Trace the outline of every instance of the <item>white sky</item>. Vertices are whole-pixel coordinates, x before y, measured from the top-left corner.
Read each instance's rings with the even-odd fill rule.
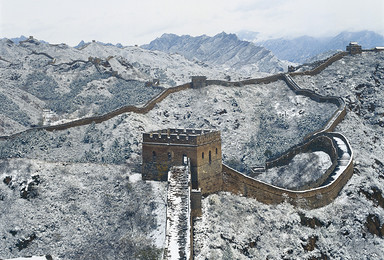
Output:
[[[53,43],[66,43],[70,45],[77,45],[81,40],[88,41],[94,40],[128,45],[148,43],[164,33],[187,34],[195,36],[205,34],[212,36],[223,31],[230,33],[245,30],[259,32],[266,36],[279,37],[286,36],[291,37],[305,35],[315,36],[334,35],[342,31],[372,30],[384,35],[384,0],[192,0],[188,1],[178,0],[0,0],[0,38],[5,37],[9,38],[33,35],[35,38]]]

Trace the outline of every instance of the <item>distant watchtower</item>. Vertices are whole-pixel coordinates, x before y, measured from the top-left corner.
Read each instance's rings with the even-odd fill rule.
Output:
[[[289,65],[288,68],[288,72],[295,72],[296,68],[297,67],[293,66]]]
[[[164,129],[147,133],[143,133],[142,158],[143,163],[142,172],[142,178],[145,180],[159,180],[166,181],[168,172],[171,167],[186,164],[190,158],[192,188],[197,189],[201,188],[202,194],[209,193],[220,189],[222,180],[221,176],[222,168],[221,140],[220,131],[208,130],[178,129]]]
[[[207,78],[206,76],[192,76],[192,88],[202,88],[206,86],[206,82]]]
[[[349,42],[351,43],[347,46],[346,47],[346,51],[350,53],[349,54],[353,55],[355,54],[362,53],[362,48],[360,44],[359,46],[357,42]]]

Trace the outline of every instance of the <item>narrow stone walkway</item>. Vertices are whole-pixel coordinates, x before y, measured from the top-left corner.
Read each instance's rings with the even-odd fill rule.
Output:
[[[171,169],[168,174],[168,186],[167,209],[167,219],[166,242],[165,259],[171,260],[185,260],[190,259],[190,236],[191,238],[190,229],[190,205],[189,170],[188,166],[178,166]]]
[[[337,151],[338,155],[337,162],[338,162],[336,167],[333,172],[322,185],[323,186],[327,185],[336,180],[343,173],[346,168],[347,167],[352,155],[350,150],[348,149],[348,145],[339,137],[334,136],[333,139],[334,141],[337,145]]]

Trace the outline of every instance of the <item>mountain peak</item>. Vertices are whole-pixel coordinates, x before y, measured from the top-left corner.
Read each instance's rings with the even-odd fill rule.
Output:
[[[220,33],[214,36],[213,38],[219,38],[231,40],[238,41],[239,39],[237,35],[232,33],[229,33],[229,34],[223,31],[223,32]]]
[[[198,60],[205,63],[222,66],[225,68],[247,69],[250,73],[257,72],[264,72],[271,73],[284,71],[283,66],[280,62],[271,52],[263,48],[248,42],[240,40],[236,35],[231,33],[221,32],[212,37],[204,35],[194,37],[189,35],[178,36],[174,34],[165,34],[161,37],[156,39],[149,44],[141,46],[142,48],[161,51],[171,53],[178,53],[184,55],[187,59],[194,60]]]

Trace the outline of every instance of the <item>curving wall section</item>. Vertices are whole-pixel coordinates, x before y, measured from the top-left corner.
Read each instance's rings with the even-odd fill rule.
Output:
[[[343,135],[336,133],[329,133],[324,135],[342,140],[343,144],[347,147],[349,158],[346,162],[343,158],[344,153],[340,151],[340,147],[337,148],[338,152],[337,164],[334,168],[332,172],[320,187],[301,191],[295,191],[282,188],[251,178],[223,164],[223,185],[222,190],[245,196],[254,198],[266,204],[276,204],[284,202],[290,203],[294,205],[306,208],[316,208],[324,206],[333,201],[343,187],[351,177],[353,173],[353,152],[347,140]]]
[[[144,114],[151,110],[159,102],[160,102],[170,94],[191,88],[191,82],[178,86],[166,89],[161,93],[146,103],[143,107],[129,106],[125,106],[100,116],[90,117],[72,121],[70,122],[57,125],[45,126],[37,127],[23,131],[27,132],[38,129],[43,129],[48,131],[63,130],[73,127],[87,125],[93,123],[100,123],[110,119],[121,114],[129,112]],[[285,80],[290,88],[294,90],[296,87],[297,94],[307,95],[314,98],[314,100],[321,100],[321,96],[314,93],[309,90],[305,90],[301,89],[295,84],[288,83],[287,75],[280,73],[268,77],[245,80],[237,82],[233,82],[218,80],[207,80],[206,85],[213,85],[234,86],[239,87],[251,84],[266,84],[280,80]],[[313,75],[318,74],[328,66],[348,54],[347,52],[341,52],[336,54],[314,69],[310,71],[289,73],[288,75]],[[7,136],[0,136],[0,140],[13,138],[21,134],[22,132]],[[338,122],[335,122],[333,126],[334,127]]]
[[[346,105],[344,101],[341,97],[331,96],[323,96],[318,94],[311,90],[305,89],[301,89],[289,74],[282,76],[284,80],[291,89],[298,95],[302,95],[310,98],[315,101],[322,103],[328,102],[337,105],[338,107],[337,111],[336,111],[322,128],[316,131],[305,136],[304,139],[306,139],[315,134],[323,132],[328,132],[333,131],[336,125],[343,119],[346,114]]]
[[[350,53],[342,51],[335,54],[326,60],[318,66],[312,70],[305,71],[299,72],[294,72],[288,73],[293,76],[300,75],[308,75],[313,76],[320,73],[323,70],[334,62],[341,59]]]
[[[307,206],[312,208],[324,206],[333,200],[351,176],[353,172],[353,153],[346,138],[340,134],[333,133],[329,134],[325,133],[332,131],[337,124],[343,119],[346,113],[346,107],[342,98],[321,96],[310,90],[300,88],[294,81],[291,76],[302,75],[314,75],[319,73],[332,63],[342,58],[348,54],[347,52],[340,52],[331,57],[313,70],[300,72],[294,72],[286,74],[278,74],[262,78],[252,79],[236,82],[232,82],[217,80],[207,80],[205,85],[218,85],[239,87],[251,84],[266,84],[280,80],[284,80],[291,89],[298,95],[304,95],[318,102],[328,102],[337,105],[338,109],[324,126],[315,132],[305,136],[304,141],[290,149],[280,157],[269,160],[266,164],[266,168],[276,165],[286,164],[289,159],[320,138],[327,138],[331,139],[337,136],[344,143],[347,148],[349,161],[343,161],[341,166],[341,161],[334,157],[337,149],[341,150],[334,145],[335,141],[332,141],[333,147],[329,151],[333,157],[332,166],[325,176],[328,178],[327,183],[320,187],[301,191],[296,191],[284,189],[253,179],[223,164],[223,185],[222,190],[242,194],[246,196],[253,197],[265,203],[278,203],[286,201],[296,205]],[[143,107],[126,106],[100,116],[85,118],[58,125],[38,127],[26,130],[25,132],[42,129],[48,131],[63,130],[74,127],[103,122],[124,113],[131,112],[143,114],[147,113],[170,94],[191,88],[191,82],[167,89],[150,100]],[[16,137],[22,133],[18,133],[10,136],[1,136],[0,139],[10,139]]]

